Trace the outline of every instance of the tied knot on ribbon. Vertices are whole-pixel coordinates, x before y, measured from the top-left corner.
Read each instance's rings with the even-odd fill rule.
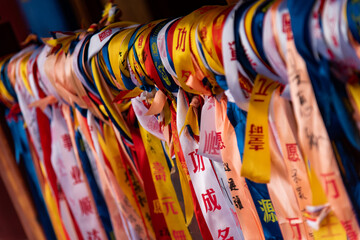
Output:
[[[201,103],[200,96],[194,96],[191,101],[190,106],[191,106],[196,109],[197,109],[199,108]]]

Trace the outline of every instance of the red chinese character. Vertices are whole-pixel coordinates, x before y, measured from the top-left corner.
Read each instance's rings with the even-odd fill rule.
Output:
[[[330,29],[329,27],[330,31],[331,39],[335,47],[338,47],[339,45],[339,43],[336,37],[336,31],[335,33],[336,25],[336,21],[335,17],[331,17],[328,15],[326,16],[328,23],[329,25],[330,23]]]
[[[165,169],[162,165],[162,164],[158,162],[154,162],[153,165],[153,173],[155,177],[155,178],[157,181],[161,180],[166,181],[166,176]]]
[[[218,239],[225,240],[234,240],[234,237],[233,236],[229,237],[228,238],[230,228],[228,227],[224,228],[226,229],[218,229]]]
[[[185,77],[187,80],[191,74],[191,71],[182,70],[182,77]]]
[[[92,213],[93,213],[93,211],[90,198],[87,195],[86,197],[79,199],[80,210],[81,210],[82,215],[88,215]]]
[[[340,196],[336,183],[336,179],[334,178],[335,174],[334,172],[330,172],[332,173],[322,174],[321,173],[321,178],[322,176],[325,182],[325,192],[328,197],[329,195],[329,185],[331,185],[333,189],[333,193],[330,197],[334,198],[338,198]]]
[[[143,42],[144,36],[145,35],[140,35],[138,42],[138,48],[141,48]]]
[[[282,24],[283,28],[282,31],[287,34],[287,39],[289,40],[293,38],[292,34],[291,25],[290,17],[289,13],[287,13],[282,15]]]
[[[61,136],[62,142],[63,140],[63,145],[66,150],[69,151],[72,149],[72,144],[71,139],[69,135],[70,134],[65,134]]]
[[[233,61],[237,60],[235,46],[235,41],[231,42],[228,43],[231,54],[231,59],[229,60]]]
[[[212,131],[209,133],[205,131],[205,140],[204,153],[208,152],[210,154],[218,155],[221,153],[217,152],[221,149],[225,148],[225,146],[221,138],[221,133],[219,132]]]
[[[178,28],[179,32],[177,40],[176,50],[180,49],[183,53],[185,51],[186,37],[187,32],[185,28]]]
[[[101,238],[98,234],[100,233],[95,229],[91,229],[93,230],[89,232],[87,232],[88,236],[87,240],[101,240]]]
[[[249,133],[249,138],[248,144],[250,145],[250,149],[252,149],[256,151],[263,149],[264,140],[263,127],[261,126],[257,126],[253,124],[251,124]]]
[[[288,220],[293,233],[293,239],[297,239],[301,240],[302,238],[301,234],[300,227],[301,220],[298,218],[287,218],[287,220]]]
[[[174,230],[173,229],[172,233],[175,240],[186,240],[186,236],[183,230],[178,231]]]
[[[71,176],[73,179],[74,180],[73,185],[75,185],[82,182],[80,169],[79,168],[78,166],[73,166],[71,170]]]
[[[247,49],[243,49],[245,50],[245,55],[248,59],[250,63],[253,67],[256,67],[257,65],[257,63],[253,60],[249,54]]]
[[[176,211],[174,204],[175,203],[172,199],[172,197],[163,197],[162,199],[163,203],[162,201],[163,204],[166,208],[166,215],[168,215],[171,208],[172,215],[173,214],[178,215],[178,211]]]
[[[211,188],[209,189],[207,189],[205,194],[201,194],[202,196],[203,201],[205,206],[206,212],[211,211],[215,211],[216,209],[220,210],[221,208],[221,206],[217,203],[217,199],[215,193],[215,191]]]
[[[300,161],[300,158],[297,151],[297,146],[294,142],[294,144],[286,144],[286,146],[288,157],[289,160],[292,161],[297,162],[295,161]]]
[[[346,232],[347,236],[349,240],[355,240],[357,239],[357,235],[353,228],[352,224],[350,220],[346,221],[340,221],[344,228]]]
[[[200,31],[200,38],[204,41],[206,39],[207,33],[207,28],[204,26]]]
[[[267,81],[266,79],[262,78],[261,79],[260,77],[259,82],[261,82],[261,84],[258,91],[254,92],[254,95],[259,96],[266,96],[268,95],[267,91],[271,85],[276,84],[277,84],[276,82],[272,81]],[[254,99],[254,101],[260,102],[264,102],[264,99]]]
[[[106,38],[111,35],[112,31],[112,29],[108,29],[98,35],[100,42],[101,42]]]
[[[196,149],[196,150],[188,154],[189,156],[190,154],[193,164],[194,168],[193,172],[195,173],[197,172],[204,171],[205,169],[204,165],[203,158],[202,156],[197,154],[198,149]],[[196,155],[196,160],[195,158]]]
[[[59,173],[60,176],[63,177],[67,175],[67,173],[65,169],[65,166],[62,160],[59,158],[56,163]]]
[[[216,135],[217,143],[220,149],[224,149],[225,147],[223,140],[222,142],[221,132],[216,132]]]

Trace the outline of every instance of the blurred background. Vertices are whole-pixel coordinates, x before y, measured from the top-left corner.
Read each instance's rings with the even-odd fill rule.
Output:
[[[87,28],[92,23],[98,22],[100,20],[103,7],[108,0],[0,0],[0,30],[1,34],[0,43],[0,56],[13,52],[18,50],[21,42],[25,40],[29,33],[37,34],[40,37],[48,37],[50,31],[72,31],[81,28]],[[183,16],[200,7],[206,5],[227,5],[226,0],[183,0],[179,1],[161,0],[113,0],[118,5],[122,12],[121,20],[126,20],[143,23],[153,20],[171,17]]]

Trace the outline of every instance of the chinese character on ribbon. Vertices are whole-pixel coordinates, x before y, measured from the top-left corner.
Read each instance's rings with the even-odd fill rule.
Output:
[[[157,181],[161,180],[166,181],[166,177],[165,170],[164,166],[160,163],[158,162],[154,162],[152,168],[153,166],[153,173],[155,177],[155,178]]]
[[[228,227],[224,228],[226,229],[218,229],[218,239],[223,240],[234,240],[234,237],[233,236],[229,237],[228,238],[230,228]]]
[[[160,204],[159,199],[154,199],[156,200],[153,200],[154,213],[158,214],[161,213],[162,213],[161,205]]]
[[[168,236],[170,237],[170,233],[168,229],[167,228],[167,227],[160,229],[159,233],[160,231],[160,235],[161,237]]]
[[[92,213],[93,213],[93,211],[90,198],[87,195],[86,197],[79,199],[79,204],[82,215],[88,215]]]
[[[93,230],[89,232],[87,232],[88,236],[87,240],[101,240],[101,238],[98,234],[100,233],[95,229],[91,229]]]
[[[207,153],[217,155],[219,154],[219,149],[220,151],[219,145],[218,145],[215,131],[212,131],[209,133],[205,131],[205,138],[204,153]]]
[[[72,148],[72,144],[71,139],[69,135],[70,134],[65,134],[61,136],[61,137],[63,144],[64,148],[68,151],[70,151]]]
[[[272,222],[276,222],[277,220],[277,216],[276,218],[275,212],[270,199],[263,199],[260,201],[259,199],[258,203],[261,205],[260,209],[264,212],[264,216],[263,220],[267,223],[271,221]]]
[[[335,172],[330,172],[332,173],[322,174],[321,175],[325,183],[325,192],[328,197],[335,198],[335,199],[339,197],[340,195],[337,186],[335,176]],[[333,191],[332,191],[333,193],[330,197],[330,186],[332,186]]]
[[[248,144],[250,145],[250,149],[252,149],[256,151],[264,149],[263,144],[264,146],[264,138],[263,127],[261,126],[257,126],[253,124],[252,123],[250,128],[249,135],[249,139]]]
[[[180,28],[178,29],[179,33],[177,39],[176,51],[177,50],[181,50],[183,52],[185,51],[186,37],[187,32],[185,26],[184,28]]]
[[[229,164],[225,162],[223,163],[224,169],[224,171],[231,171],[231,170],[228,165]]]
[[[74,180],[73,185],[75,185],[82,182],[81,175],[81,173],[79,167],[75,165],[76,166],[72,166],[71,172],[71,176],[73,179]]]
[[[347,236],[349,240],[356,240],[357,238],[357,234],[352,225],[351,221],[349,220],[345,221],[340,221],[346,232]]]
[[[204,161],[203,163],[203,158],[202,156],[197,154],[198,150],[196,148],[196,150],[188,154],[189,156],[190,154],[193,163],[194,169],[193,171],[194,173],[203,171],[205,170]],[[196,155],[196,160],[195,158]]]
[[[65,171],[66,168],[62,159],[58,158],[56,164],[57,167],[59,172],[59,174],[62,178],[63,177],[67,175],[66,169]]]
[[[202,196],[203,201],[205,206],[206,212],[211,211],[215,211],[216,209],[220,210],[221,208],[221,206],[217,203],[217,199],[215,193],[215,191],[211,188],[209,189],[207,189],[205,194],[201,194]]]
[[[300,224],[303,222],[298,218],[287,218],[287,219],[289,222],[289,224],[292,230],[293,235],[293,239],[297,239],[301,240],[302,238],[300,227]]]
[[[207,28],[204,26],[205,27],[201,28],[200,33],[200,38],[204,41],[206,39],[207,33]]]
[[[142,227],[138,224],[136,224],[134,229],[136,233],[137,231],[138,234],[142,234],[143,232],[143,231]]]
[[[233,197],[233,201],[235,205],[235,207],[236,207],[241,210],[243,207],[243,206],[240,199],[238,195],[234,196]]]
[[[300,161],[300,158],[297,151],[297,145],[295,144],[286,144],[286,147],[288,156],[288,160],[293,161],[293,162]]]
[[[186,236],[183,230],[178,230],[180,231],[173,230],[172,233],[175,240],[186,240]]]
[[[218,145],[220,149],[224,149],[225,147],[223,140],[222,142],[221,132],[216,132],[216,140]]]
[[[287,13],[282,15],[282,28],[283,34],[284,32],[287,36],[287,40],[291,40],[293,37],[291,29],[291,24],[290,17],[289,13]]]
[[[333,237],[341,236],[343,234],[338,231],[339,229],[339,228],[334,226],[338,225],[338,221],[336,217],[333,213],[334,212],[330,212],[328,216],[321,222],[321,227],[322,225],[323,229],[326,229],[325,234],[324,233],[321,237],[325,239],[331,239],[329,238],[337,239]],[[332,221],[333,220],[335,221]]]
[[[228,42],[229,47],[231,54],[231,59],[229,60],[233,61],[237,60],[236,55],[235,45],[235,41],[231,42]]]
[[[237,190],[239,190],[237,187],[233,178],[229,178],[228,181],[230,190],[232,191]]]
[[[173,197],[164,197],[160,200],[162,200],[162,202],[166,209],[166,211],[165,215],[168,215],[170,211],[170,208],[172,213],[172,214],[177,215],[178,213],[178,212],[175,208],[174,203],[175,203],[173,199],[171,198]]]
[[[146,202],[147,202],[147,200],[145,196],[137,195],[139,203],[141,206],[142,207],[144,207]]]
[[[215,155],[220,155],[219,150],[225,148],[224,142],[223,142],[221,137],[221,133],[219,132],[212,131],[209,133],[205,131],[205,140],[204,153],[214,154]]]

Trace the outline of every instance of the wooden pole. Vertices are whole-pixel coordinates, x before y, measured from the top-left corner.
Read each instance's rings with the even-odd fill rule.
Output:
[[[44,240],[46,239],[41,226],[36,217],[36,212],[34,207],[31,201],[29,193],[26,188],[24,182],[23,178],[21,175],[15,160],[14,153],[12,152],[2,126],[0,126],[0,147],[1,151],[0,156],[0,175],[5,185],[13,204],[16,211],[18,215],[24,230],[29,240]]]

